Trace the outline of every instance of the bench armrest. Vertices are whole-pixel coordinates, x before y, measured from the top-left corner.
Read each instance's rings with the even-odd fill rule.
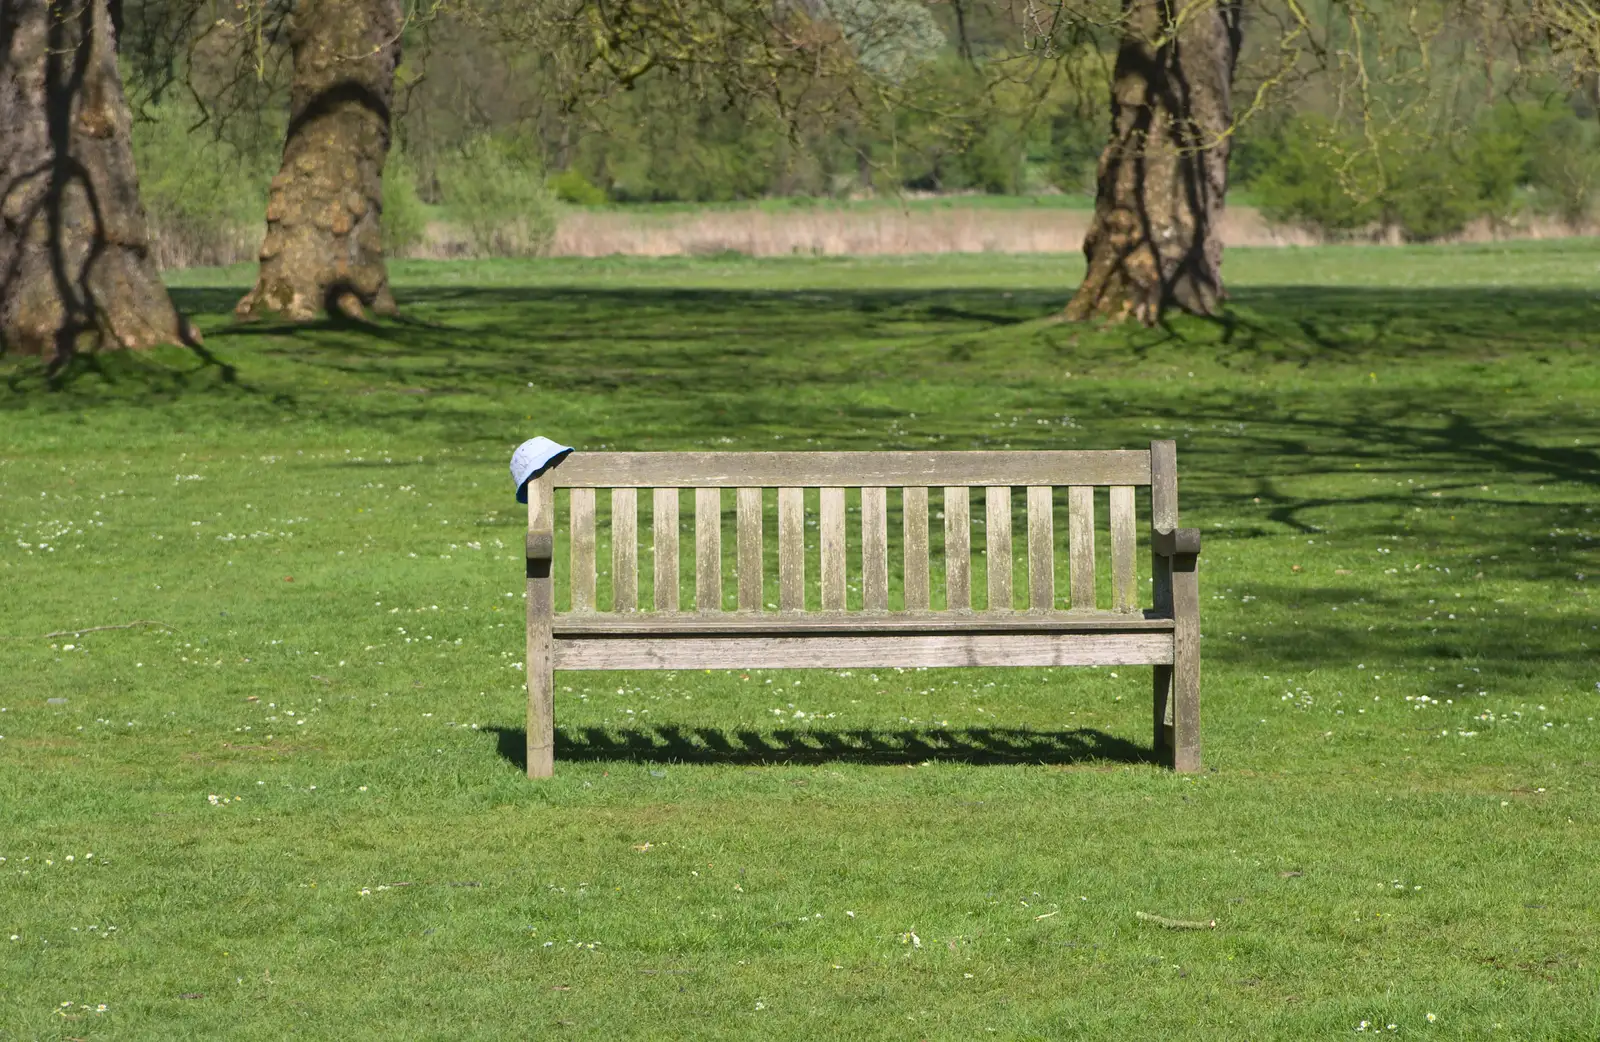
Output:
[[[1171,557],[1183,554],[1199,554],[1201,547],[1201,534],[1198,528],[1180,528],[1168,531],[1154,530],[1152,534],[1152,543],[1155,553],[1165,557]]]
[[[553,557],[554,541],[553,530],[547,529],[528,532],[526,542],[526,556],[529,561],[550,561]]]

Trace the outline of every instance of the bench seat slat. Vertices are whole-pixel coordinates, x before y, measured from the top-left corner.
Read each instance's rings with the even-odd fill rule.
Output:
[[[558,637],[552,643],[555,670],[617,669],[743,669],[814,668],[1127,665],[1172,663],[1173,647],[1172,635],[1157,633],[1072,634],[982,634],[866,636],[812,636],[573,639]]]
[[[721,453],[717,452],[587,452],[575,454],[552,471],[556,488],[667,487],[766,487],[1002,485],[1149,485],[1152,476],[1149,450],[1047,450],[1031,451]]]
[[[555,615],[554,628],[556,635],[570,637],[707,635],[712,634],[785,634],[1003,633],[1172,632],[1175,622],[1169,617],[1131,615],[1113,612],[1054,611],[1050,612],[1014,612],[1003,616],[984,612],[924,611],[881,614],[846,612],[793,615],[728,613],[710,617],[686,613],[610,615]]]

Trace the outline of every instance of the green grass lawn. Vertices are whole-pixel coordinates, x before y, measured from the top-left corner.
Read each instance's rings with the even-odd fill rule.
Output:
[[[1438,1040],[1600,1038],[1600,542],[1600,242],[1485,247],[1230,251],[1230,318],[1101,331],[1047,322],[1082,270],[1075,256],[775,261],[624,260],[396,265],[405,319],[371,328],[229,324],[249,270],[177,272],[175,294],[207,333],[205,349],[88,360],[51,389],[28,360],[0,366],[0,1038],[252,1038],[1317,1039],[1367,1033]],[[1202,527],[1204,774],[1180,777],[1149,763],[1149,669],[1007,670],[558,674],[558,777],[536,784],[522,776],[522,514],[505,473],[511,447],[538,432],[590,449],[1119,448],[1178,438],[1183,523]],[[1217,921],[1209,931],[1166,931],[1135,913]],[[42,637],[140,619],[163,625]]]

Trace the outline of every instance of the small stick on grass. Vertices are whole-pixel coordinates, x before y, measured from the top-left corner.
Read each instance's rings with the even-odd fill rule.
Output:
[[[35,636],[16,636],[0,637],[0,641],[14,641],[37,640],[71,636],[78,636],[88,633],[115,630],[122,630],[145,626],[155,626],[170,630],[174,630],[169,624],[155,620],[136,620],[125,624],[96,626],[82,629],[57,631]]]
[[[1214,929],[1217,924],[1215,919],[1204,921],[1182,920],[1173,919],[1147,912],[1139,911],[1135,914],[1139,920],[1152,923],[1168,929],[1181,930],[1195,930]]]

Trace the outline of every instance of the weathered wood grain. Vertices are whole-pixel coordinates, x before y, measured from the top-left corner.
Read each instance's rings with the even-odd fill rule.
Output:
[[[1132,665],[1170,661],[1173,641],[1164,634],[1107,634],[717,637],[669,638],[560,638],[553,643],[556,669],[713,669],[746,668],[757,662],[764,668],[817,668]]]
[[[1110,522],[1112,553],[1113,610],[1123,612],[1136,611],[1139,603],[1136,566],[1135,489],[1130,486],[1111,486],[1110,491]]]
[[[654,565],[654,583],[653,604],[656,611],[678,611],[680,602],[679,583],[679,513],[678,488],[653,488],[652,502]]]
[[[928,488],[919,486],[910,486],[902,489],[904,608],[911,611],[926,609],[930,606],[928,507]]]
[[[721,489],[713,487],[696,488],[695,497],[696,568],[696,610],[702,612],[721,611]]]
[[[596,498],[594,488],[577,488],[570,491],[570,585],[572,611],[579,612],[596,610]]]
[[[1174,769],[1185,772],[1200,770],[1200,632],[1197,552],[1199,541],[1198,531],[1179,529],[1176,446],[1172,440],[1151,442],[1152,474],[1152,562],[1155,609],[1174,618],[1174,660],[1167,676],[1168,686],[1165,711],[1171,717],[1170,746]],[[1159,709],[1163,694],[1158,674],[1157,700]]]
[[[1070,605],[1075,610],[1083,609],[1092,610],[1096,607],[1096,580],[1094,502],[1094,487],[1074,485],[1069,488],[1069,561]]]
[[[846,555],[845,490],[839,487],[825,487],[820,490],[819,518],[820,536],[821,604],[824,611],[843,611],[846,605]]]
[[[1153,748],[1160,762],[1171,767],[1173,740],[1172,703],[1171,697],[1174,668],[1170,665],[1155,665],[1153,672]]]
[[[744,612],[760,612],[763,606],[763,520],[762,489],[743,487],[738,489],[736,498],[738,610]]]
[[[1198,577],[1198,556],[1180,555],[1173,559],[1172,583],[1174,616],[1172,697],[1173,729],[1173,767],[1180,772],[1193,772],[1201,770],[1200,733],[1200,631]]]
[[[527,561],[526,603],[527,607],[525,667],[528,696],[526,728],[526,768],[529,778],[547,778],[553,775],[554,750],[553,699],[553,632],[554,610],[552,561],[548,556]],[[529,533],[548,532],[553,527],[555,510],[551,475],[547,472],[528,483]]]
[[[779,609],[785,612],[802,612],[805,607],[804,489],[797,487],[781,487],[778,492],[779,556]]]
[[[1146,450],[1108,450],[1104,451],[1055,451],[723,453],[715,452],[576,452],[552,469],[556,487],[771,487],[993,485],[1145,485],[1150,483],[1150,458]]]
[[[1159,530],[1152,532],[1151,542],[1153,551],[1165,557],[1171,557],[1182,554],[1199,554],[1202,541],[1200,530],[1193,528],[1180,528],[1165,531]]]
[[[1176,443],[1172,440],[1158,440],[1150,443],[1152,512],[1151,527],[1159,531],[1170,531],[1178,527],[1179,517],[1177,491]]]
[[[1177,494],[1176,449],[1174,440],[1151,441],[1152,482],[1151,487],[1152,514],[1151,519],[1152,533],[1176,530],[1179,518]],[[1171,560],[1157,552],[1152,537],[1152,596],[1154,607],[1159,611],[1168,613],[1172,612]]]
[[[987,486],[985,492],[986,522],[987,610],[992,612],[1013,610],[1013,565],[1011,491],[1010,486]]]
[[[944,516],[946,588],[947,609],[962,611],[971,610],[970,576],[971,551],[970,544],[970,492],[966,486],[947,486],[944,490]]]
[[[638,543],[637,526],[637,490],[632,488],[612,489],[611,499],[613,611],[630,612],[637,610],[638,575],[637,556]]]
[[[1053,503],[1051,486],[1030,486],[1027,492],[1029,601],[1031,610],[1053,610],[1055,597]]]
[[[862,578],[863,610],[870,612],[887,611],[888,577],[887,510],[886,488],[879,486],[867,486],[862,489],[862,545],[863,573]]]

